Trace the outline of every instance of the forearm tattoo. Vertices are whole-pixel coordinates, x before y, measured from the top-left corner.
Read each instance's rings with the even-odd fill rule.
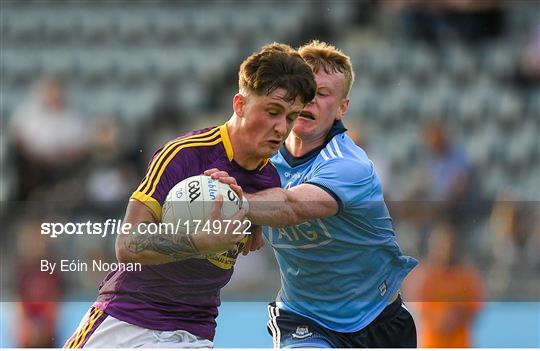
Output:
[[[166,255],[178,260],[181,260],[195,257],[200,255],[191,238],[191,235],[167,234],[142,234],[138,232],[135,232],[126,240],[125,245],[130,252],[139,253],[146,250],[150,251],[154,251],[161,254]]]

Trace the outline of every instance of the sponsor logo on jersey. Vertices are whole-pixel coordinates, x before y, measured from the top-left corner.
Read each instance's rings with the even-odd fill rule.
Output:
[[[300,172],[293,173],[287,172],[284,173],[284,174],[286,178],[291,178],[291,180],[297,179],[301,177],[302,173]]]
[[[312,248],[325,245],[332,241],[333,239],[330,233],[321,219],[314,219],[295,226],[280,228],[268,227],[268,238],[270,243],[277,248]]]

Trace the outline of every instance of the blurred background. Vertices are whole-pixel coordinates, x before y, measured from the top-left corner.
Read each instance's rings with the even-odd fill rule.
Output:
[[[39,238],[41,222],[80,222],[122,218],[130,193],[136,188],[154,151],[166,141],[192,129],[222,123],[232,115],[232,97],[237,91],[237,72],[242,59],[273,40],[298,46],[314,38],[330,42],[351,57],[357,76],[350,95],[350,109],[344,121],[355,141],[367,151],[381,177],[400,245],[405,252],[422,260],[408,280],[403,291],[418,324],[420,346],[473,347],[540,347],[540,2],[536,0],[240,1],[72,1],[50,0],[18,1],[2,0],[0,4],[0,114],[1,288],[0,317],[0,347],[61,347],[95,298],[103,273],[68,273],[49,275],[39,272],[39,259],[46,258],[114,261],[114,237]],[[266,302],[272,300],[279,287],[279,276],[272,252],[267,246],[263,252],[239,258],[233,279],[223,292],[224,304],[219,317],[215,347],[271,347],[271,338],[266,333]]]

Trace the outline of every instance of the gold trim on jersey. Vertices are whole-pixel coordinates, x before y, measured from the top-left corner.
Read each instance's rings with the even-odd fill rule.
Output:
[[[152,197],[156,190],[160,180],[168,165],[178,152],[186,148],[201,146],[212,146],[222,142],[219,132],[219,126],[209,131],[173,141],[168,143],[154,159],[151,164],[143,181],[136,191],[131,195],[130,199],[134,199],[143,203],[151,210],[154,215],[156,220],[160,221],[162,216],[162,206],[156,199]]]
[[[97,321],[103,314],[104,312],[96,307],[91,307],[90,313],[84,324],[76,331],[66,343],[64,347],[69,349],[74,348],[81,348],[84,341],[86,337]]]
[[[209,262],[218,267],[222,269],[227,270],[232,269],[234,266],[238,256],[244,248],[249,238],[247,235],[236,244],[235,248],[226,252],[209,257],[206,258]]]
[[[138,190],[137,190],[132,194],[131,198],[135,199],[142,202],[150,208],[156,217],[157,220],[161,220],[162,211],[162,207],[157,200],[155,200],[152,196],[155,192],[159,183],[160,179],[171,160],[175,157],[177,153],[186,148],[192,147],[203,146],[211,146],[216,145],[223,141],[219,138],[212,141],[205,141],[197,140],[194,142],[189,144],[179,145],[164,161],[162,167],[160,167],[155,180],[151,188],[149,193],[144,193]]]
[[[230,139],[226,123],[219,127],[225,150],[229,161],[232,161],[234,157],[234,153],[232,145]]]
[[[211,139],[205,138],[206,139],[196,140],[197,142],[192,143],[178,146],[164,161],[163,166],[159,169],[156,180],[154,181],[151,189],[148,195],[152,196],[155,192],[160,179],[168,165],[176,155],[177,153],[186,148],[202,146],[211,146],[216,145],[222,142],[221,138],[212,141]]]
[[[221,269],[227,270],[232,269],[232,268],[235,264],[236,260],[236,258],[232,258],[228,257],[223,254],[208,258],[209,263],[210,262]]]
[[[219,130],[219,126],[206,132],[202,133],[171,141],[165,145],[158,155],[153,159],[149,167],[145,177],[140,185],[137,190],[141,192],[151,196],[153,194],[148,192],[154,183],[153,179],[158,171],[163,167],[159,167],[161,161],[165,158],[169,151],[187,143],[197,141],[203,141],[210,140],[219,134],[216,132]],[[159,178],[157,180],[159,183]]]
[[[234,158],[234,152],[230,138],[228,133],[227,124],[225,123],[219,127],[224,146],[228,157],[229,161],[232,161]],[[258,171],[260,171],[268,164],[269,160],[270,159],[264,159],[260,167],[259,166]]]
[[[160,222],[162,217],[162,207],[158,201],[152,197],[146,194],[142,193],[138,191],[136,191],[131,195],[130,200],[135,200],[140,202],[147,206],[151,211],[153,214],[155,219]]]
[[[262,164],[259,168],[258,170],[260,171],[269,163],[270,159],[265,159]]]

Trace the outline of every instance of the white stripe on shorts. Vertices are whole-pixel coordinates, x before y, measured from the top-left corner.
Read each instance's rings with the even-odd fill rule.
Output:
[[[279,317],[279,309],[276,307],[274,307],[274,314],[275,312],[274,322],[277,333],[276,342],[277,340],[277,347],[279,350],[280,346],[281,334],[280,329],[277,322],[277,317]]]
[[[269,316],[269,320],[267,323],[268,328],[270,329],[272,334],[272,338],[273,346],[276,347],[276,337],[277,333],[274,327],[272,322],[273,318],[273,313],[272,315],[271,308],[273,308],[269,305],[268,304],[267,308]]]

